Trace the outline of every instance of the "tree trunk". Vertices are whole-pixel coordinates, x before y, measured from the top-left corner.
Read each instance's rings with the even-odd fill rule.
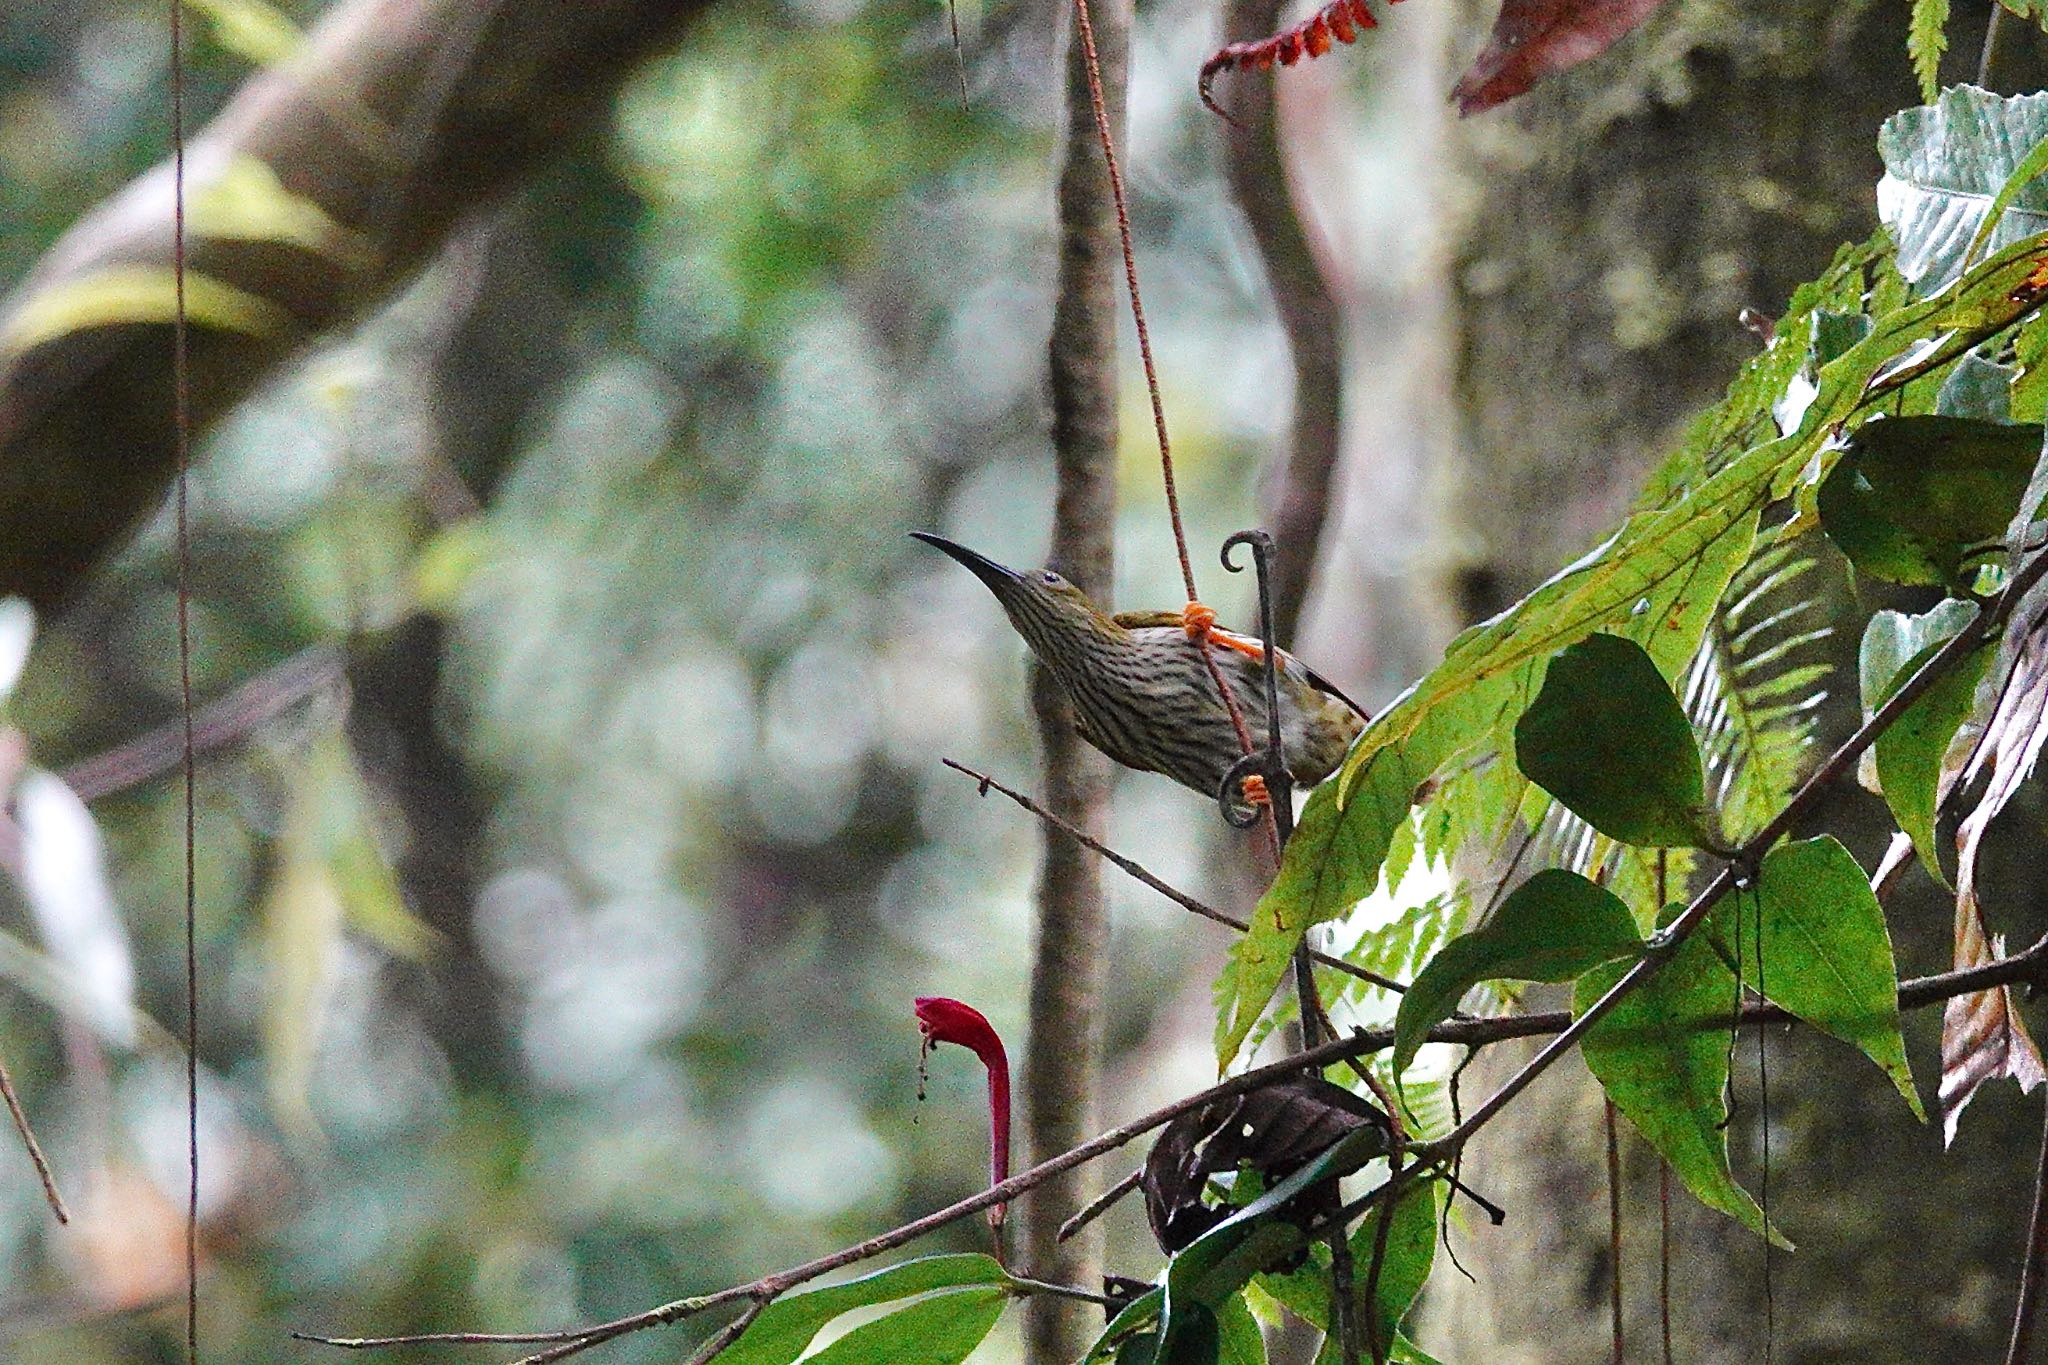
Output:
[[[1469,213],[1453,257],[1456,411],[1463,428],[1464,463],[1447,482],[1458,543],[1479,547],[1444,584],[1466,620],[1497,612],[1608,530],[1691,415],[1715,399],[1757,344],[1734,321],[1742,305],[1777,313],[1795,285],[1820,273],[1838,243],[1865,237],[1874,225],[1875,130],[1885,115],[1917,102],[1903,50],[1904,12],[1811,3],[1742,11],[1682,0],[1609,54],[1454,132]],[[1916,1125],[1876,1071],[1816,1034],[1772,1032],[1768,1065],[1771,1216],[1802,1249],[1765,1260],[1762,1244],[1673,1184],[1673,1328],[1678,1360],[1760,1359],[1769,1336],[1778,1361],[1997,1359],[2012,1301],[2037,1124],[2008,1085],[1980,1097],[1953,1152],[1942,1154],[1938,1129]],[[1506,1227],[1453,1226],[1454,1245],[1478,1281],[1438,1276],[1420,1337],[1447,1360],[1580,1362],[1609,1358],[1608,1227],[1600,1095],[1581,1067],[1548,1075],[1472,1145],[1464,1178],[1511,1209]],[[1624,1296],[1628,1359],[1658,1360],[1658,1162],[1624,1121]],[[1755,1037],[1741,1039],[1730,1141],[1738,1177],[1761,1192],[1763,1120]],[[1902,968],[1945,968],[1949,911],[1929,890],[1891,908]],[[1845,792],[1822,815],[1869,861],[1880,835],[1871,803]],[[1496,1049],[1465,1074],[1471,1104],[1530,1054],[1519,1046]],[[1907,1038],[1931,1102],[1933,1011],[1910,1021]],[[1957,14],[1953,77],[1973,68],[1982,14]],[[1466,58],[1489,15],[1469,9],[1471,25],[1452,58]],[[2030,932],[2008,901],[2001,922],[2016,936]]]
[[[1069,26],[1065,131],[1057,200],[1060,230],[1058,289],[1049,352],[1057,489],[1050,562],[1105,608],[1112,585],[1119,369],[1116,351],[1121,257],[1110,175],[1098,135],[1080,31]],[[1038,1161],[1084,1141],[1098,1126],[1108,926],[1099,859],[1069,839],[1047,828],[1038,891],[1038,929],[1031,983],[1026,1106],[1028,1149]],[[1068,705],[1043,669],[1034,668],[1033,691],[1044,756],[1045,802],[1054,813],[1099,839],[1106,835],[1109,763],[1078,736]],[[1056,1238],[1061,1223],[1091,1197],[1100,1177],[1085,1165],[1037,1189],[1023,1204],[1024,1257],[1032,1275],[1092,1287],[1102,1279],[1102,1239],[1098,1223],[1062,1246]],[[1026,1304],[1026,1348],[1033,1365],[1064,1365],[1082,1355],[1095,1334],[1096,1310],[1084,1303],[1038,1295]],[[1111,130],[1120,134],[1124,119],[1131,9],[1123,0],[1092,0],[1091,23],[1101,88]]]

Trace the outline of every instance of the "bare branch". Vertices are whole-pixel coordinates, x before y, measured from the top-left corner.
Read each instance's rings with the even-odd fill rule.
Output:
[[[70,1220],[68,1211],[55,1185],[51,1168],[20,1103],[4,1063],[0,1063],[0,1101],[4,1101],[20,1139],[35,1170],[45,1198],[58,1224],[68,1224]]]

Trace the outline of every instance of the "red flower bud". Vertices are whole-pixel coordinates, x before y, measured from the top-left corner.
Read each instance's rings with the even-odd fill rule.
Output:
[[[999,1184],[1009,1177],[1010,1079],[1006,1052],[999,1036],[982,1013],[958,1000],[942,997],[918,997],[913,1003],[927,1052],[942,1042],[968,1047],[981,1060],[987,1071],[991,1132],[991,1184]],[[991,1226],[1000,1228],[1006,1213],[1006,1205],[997,1204],[987,1212]]]

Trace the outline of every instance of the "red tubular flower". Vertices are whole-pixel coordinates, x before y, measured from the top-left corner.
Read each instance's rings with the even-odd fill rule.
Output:
[[[966,1047],[979,1057],[987,1070],[991,1134],[991,1184],[999,1184],[1009,1177],[1010,1079],[1006,1052],[999,1036],[982,1013],[957,1000],[943,997],[918,997],[913,1003],[927,1052],[942,1042]],[[1000,1228],[1006,1213],[1006,1205],[996,1204],[987,1213],[991,1226]]]

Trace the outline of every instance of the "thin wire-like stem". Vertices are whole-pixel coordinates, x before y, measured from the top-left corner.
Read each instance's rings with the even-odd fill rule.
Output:
[[[1675,1365],[1672,1336],[1671,1289],[1671,1169],[1668,1162],[1659,1161],[1660,1238],[1660,1273],[1659,1296],[1661,1341],[1664,1365]]]
[[[1995,74],[1995,67],[2002,49],[2003,33],[2007,18],[2004,4],[1997,0],[1988,0],[1990,11],[1980,52],[1975,84],[1987,90],[1995,88],[1992,84]]]
[[[69,1214],[56,1186],[51,1168],[22,1107],[4,1063],[0,1063],[0,1101],[4,1101],[22,1143],[37,1175],[46,1201],[59,1224],[69,1224]]]
[[[947,757],[942,765],[973,779],[986,792],[991,790],[1000,793],[1045,823],[1067,835],[1136,880],[1194,914],[1241,933],[1250,931],[1247,921],[1214,908],[1163,881],[1139,863],[1119,853],[1024,794],[979,771]],[[1405,985],[1383,975],[1331,955],[1317,952],[1311,954],[1317,964],[1352,976],[1374,986],[1397,993],[1405,991]]]
[[[1612,1341],[1611,1358],[1613,1365],[1624,1365],[1624,1328],[1621,1259],[1622,1255],[1622,1226],[1621,1171],[1616,1107],[1608,1098],[1603,1104],[1608,1191],[1609,1235],[1609,1291]]]
[[[2011,1333],[2005,1359],[2006,1365],[2023,1365],[2029,1358],[2045,1261],[2048,1261],[2048,1105],[2044,1105],[2044,1125],[2029,1225],[2027,1249],[2019,1287]]]
[[[195,1365],[199,1358],[198,1299],[198,1228],[200,1181],[198,1133],[198,1065],[199,1015],[196,925],[196,774],[191,669],[190,597],[192,567],[189,500],[190,436],[189,333],[186,288],[185,134],[182,0],[168,0],[173,202],[172,244],[174,296],[172,387],[175,454],[176,619],[178,650],[183,777],[185,1033],[188,1182],[184,1246],[186,1278],[185,1339],[187,1361]]]

